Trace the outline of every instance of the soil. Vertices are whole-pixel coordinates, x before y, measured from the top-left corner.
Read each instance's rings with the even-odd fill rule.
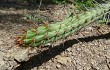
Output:
[[[28,49],[26,48],[22,48],[15,44],[15,39],[17,35],[18,35],[25,30],[29,29],[38,25],[43,24],[40,22],[36,22],[32,20],[23,19],[24,15],[29,14],[35,14],[37,18],[42,18],[42,17],[46,18],[47,22],[49,23],[55,21],[60,21],[66,17],[67,17],[69,12],[69,15],[72,10],[70,9],[74,7],[73,5],[54,5],[48,4],[50,5],[43,5],[43,3],[39,9],[38,10],[38,6],[35,8],[34,6],[33,8],[28,6],[22,5],[18,5],[12,4],[8,6],[4,6],[9,4],[1,4],[0,7],[0,53],[4,53],[0,56],[1,57],[5,60],[2,60],[7,63],[7,70],[110,70],[110,26],[108,25],[104,25],[98,24],[95,22],[94,22],[90,25],[84,28],[76,34],[71,36],[64,40],[60,41],[58,41],[55,43],[53,48],[42,48],[45,50],[43,50],[40,48],[33,48],[29,56],[29,60],[25,61],[19,62],[16,60],[9,58],[9,53],[12,53],[12,51],[15,53],[22,50],[23,49]],[[16,62],[19,66],[15,67],[14,64],[16,65]]]

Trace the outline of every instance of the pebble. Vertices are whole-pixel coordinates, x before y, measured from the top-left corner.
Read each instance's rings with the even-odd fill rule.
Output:
[[[93,31],[93,28],[92,27],[88,27],[85,29],[92,31]]]
[[[65,65],[69,62],[70,63],[71,62],[71,58],[69,57],[59,57],[61,58],[57,58],[57,62],[63,64],[61,65]]]
[[[16,10],[15,9],[15,8],[10,7],[12,8],[8,8],[12,11]]]
[[[57,64],[56,67],[56,68],[60,69],[58,68],[61,68],[61,65]]]
[[[28,60],[28,48],[24,50],[23,49],[20,51],[16,53],[15,51],[14,55],[15,53],[14,57],[15,59],[19,61],[19,62]]]
[[[47,65],[46,68],[49,69],[51,68],[50,65]]]
[[[70,52],[71,52],[71,48],[68,48],[67,51]]]
[[[0,39],[0,45],[4,44],[3,43],[2,39],[1,41]]]

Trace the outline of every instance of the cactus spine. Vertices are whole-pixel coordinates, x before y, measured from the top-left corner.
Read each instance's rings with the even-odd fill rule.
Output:
[[[93,21],[96,20],[101,17],[105,14],[108,13],[110,7],[110,3],[105,4],[99,5],[99,7],[95,7],[94,9],[90,9],[90,10],[77,15],[78,16],[72,16],[66,19],[61,22],[58,22],[54,24],[46,24],[39,26],[36,28],[31,29],[27,31],[27,33],[20,36],[19,37],[17,40],[19,44],[28,47],[26,46],[35,47],[40,45],[44,45],[58,40],[69,36],[70,35],[78,31],[83,27]]]

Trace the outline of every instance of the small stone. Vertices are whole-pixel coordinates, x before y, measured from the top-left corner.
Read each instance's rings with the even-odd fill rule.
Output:
[[[17,25],[20,26],[22,26],[22,24]]]
[[[47,61],[50,63],[53,61],[51,60]]]
[[[69,57],[59,57],[61,58],[57,58],[57,62],[63,64],[61,65],[65,65],[69,62],[71,62],[71,58]]]
[[[57,13],[55,14],[59,15],[59,13]]]
[[[52,68],[48,65],[45,67],[48,69]]]
[[[83,49],[79,48],[76,48],[77,51],[81,51]]]
[[[24,49],[26,50],[22,50],[16,53],[15,54],[14,58],[18,61],[21,62],[22,61],[26,61],[28,58],[28,49]]]
[[[37,70],[37,68],[35,67],[32,69],[30,70]]]
[[[57,62],[63,64],[61,65],[66,65],[67,61],[65,58],[61,58],[57,59]]]
[[[4,42],[0,40],[0,45],[4,44],[2,43]]]
[[[61,65],[57,64],[56,67],[56,68],[60,69],[58,68],[61,68]]]
[[[13,11],[14,10],[16,9],[14,8],[10,7],[12,8],[8,8]]]
[[[71,48],[68,48],[67,51],[70,52],[71,50]]]
[[[66,58],[69,63],[71,63],[71,61],[72,61],[70,57],[68,57]]]
[[[91,27],[89,27],[85,29],[92,31],[90,30],[93,30],[93,28]]]

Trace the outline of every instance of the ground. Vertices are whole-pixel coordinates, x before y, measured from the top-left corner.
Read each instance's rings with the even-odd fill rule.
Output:
[[[33,8],[25,6],[26,5],[21,6],[21,5],[10,4],[8,7],[8,4],[1,4],[0,7],[0,70],[44,70],[110,70],[110,26],[108,25],[103,25],[99,24],[96,22],[94,22],[90,25],[84,28],[76,34],[74,34],[66,39],[61,41],[57,41],[54,45],[53,48],[48,49],[48,45],[46,48],[32,48],[34,49],[26,48],[22,48],[15,44],[15,40],[16,36],[20,34],[23,30],[25,30],[29,29],[38,25],[37,22],[30,20],[23,19],[23,16],[26,14],[36,14],[37,17],[46,17],[46,21],[47,19],[49,23],[55,21],[60,21],[69,15],[66,14],[69,13],[70,15],[71,8],[75,7],[71,5],[41,5],[43,6],[39,9],[34,7]]]

